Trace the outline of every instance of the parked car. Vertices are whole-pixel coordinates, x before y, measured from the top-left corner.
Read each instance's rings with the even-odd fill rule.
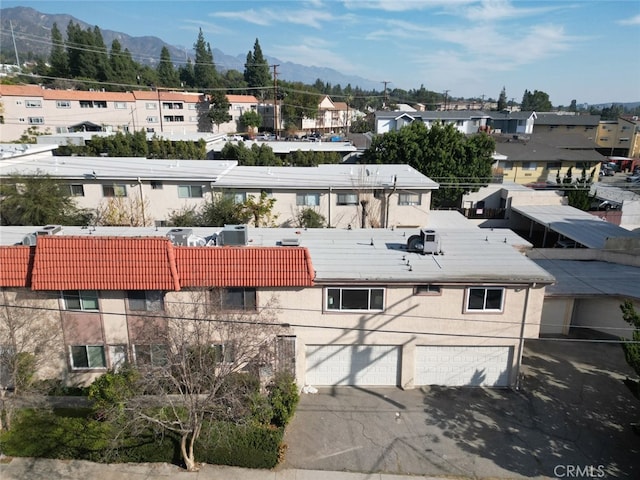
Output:
[[[600,170],[599,176],[613,176],[615,175],[615,171],[613,169],[603,166]]]
[[[640,182],[640,173],[635,173],[637,174],[634,174],[627,176],[626,181],[629,182],[635,183]]]

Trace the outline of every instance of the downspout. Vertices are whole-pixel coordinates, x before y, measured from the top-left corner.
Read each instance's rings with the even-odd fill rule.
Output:
[[[329,189],[328,200],[328,213],[327,228],[331,228],[331,214],[332,192],[332,188],[330,185]]]
[[[385,228],[388,228],[389,218],[389,208],[390,200],[391,196],[395,193],[397,184],[397,175],[394,175],[393,181],[393,185],[392,189],[386,198],[385,213]]]
[[[139,185],[139,189],[141,206],[141,210],[143,226],[146,226],[145,210],[144,203],[143,189],[143,185],[142,181],[140,177],[138,177],[137,180]]]
[[[531,285],[527,285],[526,289],[525,298],[523,309],[522,320],[520,331],[518,351],[517,373],[516,382],[516,391],[520,390],[520,383],[522,360],[523,356],[524,342],[524,336],[528,307],[530,291],[536,284],[534,283]]]

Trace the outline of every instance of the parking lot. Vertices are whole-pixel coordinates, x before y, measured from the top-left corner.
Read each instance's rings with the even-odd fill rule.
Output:
[[[640,420],[640,402],[635,399],[623,382],[626,376],[633,376],[633,371],[626,365],[620,345],[544,340],[527,341],[521,387],[518,391],[497,389],[428,387],[409,391],[391,388],[327,388],[314,395],[303,395],[296,415],[285,436],[288,449],[283,468],[287,468],[485,478],[563,478],[569,471],[593,474],[593,478],[640,478],[640,437],[633,432],[630,423]]]

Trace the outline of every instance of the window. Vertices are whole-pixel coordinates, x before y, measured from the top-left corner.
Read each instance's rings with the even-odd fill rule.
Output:
[[[85,195],[84,192],[84,188],[82,184],[68,184],[70,196],[81,197]]]
[[[126,109],[127,107],[126,102],[114,102],[114,105],[115,109]]]
[[[179,185],[178,188],[178,194],[179,198],[203,198],[203,187],[198,185]]]
[[[93,108],[93,102],[91,101],[85,101],[81,100],[79,101],[81,109],[82,108]]]
[[[240,288],[226,288],[216,289],[211,291],[212,299],[212,303],[224,310],[256,310],[256,288]]]
[[[68,290],[62,292],[64,303],[64,307],[66,310],[99,311],[98,299],[98,295],[97,291],[89,290]]]
[[[522,169],[525,170],[536,170],[537,167],[536,162],[522,162]]]
[[[57,101],[56,102],[56,107],[59,108],[71,108],[71,102],[66,100],[59,100]]]
[[[503,306],[504,288],[469,288],[467,291],[467,311],[502,311]]]
[[[383,310],[384,306],[384,289],[380,288],[329,288],[327,291],[327,310]]]
[[[106,368],[105,355],[103,346],[98,346],[83,345],[79,346],[70,346],[71,354],[71,365],[72,369],[83,369]]]
[[[191,110],[195,110],[197,109],[197,105],[194,103],[189,103],[188,105],[188,109]]]
[[[246,201],[246,193],[244,192],[230,192],[225,194],[227,197],[232,199],[235,204],[240,204]]]
[[[183,109],[183,104],[178,102],[163,102],[162,104],[162,108],[167,109]]]
[[[215,362],[220,363],[220,362],[227,363],[233,363],[236,358],[235,349],[235,345],[231,342],[221,344],[212,344],[211,346],[213,357]]]
[[[128,298],[129,310],[134,311],[147,311],[156,312],[164,310],[163,296],[163,292],[158,290],[135,290],[133,291],[128,291]]]
[[[176,116],[170,115],[166,115],[163,117],[166,122],[184,122],[184,116],[180,115],[174,115]]]
[[[146,119],[148,123],[157,123],[158,121],[158,117],[152,116],[148,116]]]
[[[42,117],[28,117],[28,123],[32,125],[37,125],[44,124],[44,118]]]
[[[546,165],[546,169],[549,170],[557,170],[562,168],[562,162],[547,162]]]
[[[145,108],[150,110],[154,110],[157,109],[157,104],[154,102],[148,102],[145,104]]]
[[[513,169],[513,164],[512,162],[504,161],[500,161],[499,164],[499,168],[501,168],[505,171],[509,171]]]
[[[162,344],[144,344],[140,345],[134,345],[134,353],[136,365],[162,366],[167,364],[167,346]]]
[[[28,108],[42,108],[42,104],[41,100],[26,100],[25,103],[25,107]]]
[[[414,193],[399,193],[399,205],[403,206],[420,205],[421,203],[421,195]]]
[[[355,193],[338,193],[337,196],[337,205],[357,205],[358,203],[358,195]]]
[[[155,190],[159,190],[163,189],[163,185],[161,181],[151,181],[150,184],[152,189]]]
[[[427,285],[418,285],[414,287],[414,295],[441,295],[441,286],[439,285],[425,284]]]
[[[113,184],[111,185],[102,185],[103,191],[103,197],[127,197],[126,184]]]
[[[300,193],[296,195],[296,205],[301,206],[319,206],[319,200],[320,196],[319,193]]]
[[[105,101],[94,101],[93,103],[95,108],[107,108],[107,102]]]

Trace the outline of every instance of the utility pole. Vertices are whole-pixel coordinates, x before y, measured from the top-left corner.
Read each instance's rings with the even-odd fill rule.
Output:
[[[447,108],[447,104],[448,92],[451,90],[445,90],[444,93],[444,109],[446,112]]]
[[[387,108],[388,108],[387,101],[388,100],[387,95],[387,85],[392,82],[388,81],[382,81],[381,83],[385,84],[384,85],[383,107],[383,110]]]
[[[277,141],[278,135],[278,100],[277,77],[277,68],[280,65],[272,65],[273,71],[273,76],[274,82],[273,86],[274,92],[274,132]]]
[[[481,97],[482,101],[481,106],[481,110],[484,110],[484,107],[485,103],[484,102],[485,94],[482,94]]]
[[[16,44],[15,37],[11,20],[10,21],[10,27],[12,38],[15,54],[17,67],[21,70],[21,66],[20,63]]]

